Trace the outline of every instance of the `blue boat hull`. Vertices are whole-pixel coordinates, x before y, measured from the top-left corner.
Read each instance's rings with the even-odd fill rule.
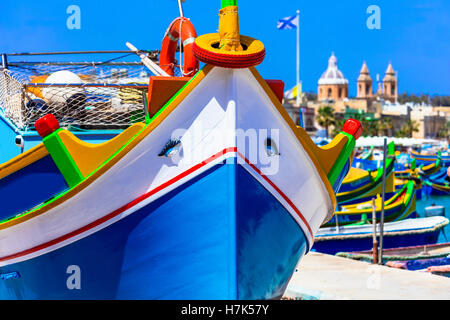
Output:
[[[321,241],[316,242],[312,248],[312,251],[315,251],[333,255],[339,252],[348,252],[370,250],[373,248],[373,240],[371,236],[370,237],[360,238],[352,238]],[[432,244],[436,244],[441,230],[437,230],[426,233],[385,236],[383,238],[383,248],[387,249],[392,248],[411,246],[415,246]]]
[[[217,165],[162,197],[107,227],[68,245],[32,259],[0,268],[0,299],[261,299],[278,298],[282,295],[299,260],[307,251],[307,241],[301,228],[279,201],[242,167],[234,162]]]

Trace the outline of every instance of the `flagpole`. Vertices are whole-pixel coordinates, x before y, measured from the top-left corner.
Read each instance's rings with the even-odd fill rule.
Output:
[[[299,16],[300,12],[301,11],[297,10],[297,19],[298,23],[297,30],[297,66],[296,75],[297,89],[296,102],[298,107],[300,107],[300,22]]]

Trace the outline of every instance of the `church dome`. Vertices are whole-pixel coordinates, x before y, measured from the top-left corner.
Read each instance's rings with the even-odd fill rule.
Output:
[[[318,82],[319,85],[343,85],[348,84],[348,80],[344,77],[343,73],[338,69],[337,63],[337,59],[334,54],[333,52],[331,56],[329,59],[328,68],[322,75]]]

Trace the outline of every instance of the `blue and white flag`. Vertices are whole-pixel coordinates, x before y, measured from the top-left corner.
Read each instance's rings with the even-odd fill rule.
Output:
[[[296,15],[288,17],[278,20],[277,24],[277,28],[282,30],[289,29],[295,29],[299,27],[299,20],[298,15]]]

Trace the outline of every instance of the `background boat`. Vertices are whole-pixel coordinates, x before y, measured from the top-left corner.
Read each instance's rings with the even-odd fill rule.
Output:
[[[376,171],[373,172],[355,168],[351,168],[348,175],[345,177],[340,189],[336,196],[339,203],[343,203],[348,201],[370,196],[374,196],[381,193],[382,189],[383,168],[379,167]],[[395,150],[395,145],[392,143],[389,144],[389,155],[386,162],[386,192],[395,192],[394,178]]]
[[[424,184],[427,190],[424,190],[427,194],[438,195],[449,195],[450,193],[450,178],[448,175],[448,168],[443,168],[445,169],[442,169],[437,173],[428,177],[424,182]]]
[[[421,164],[429,164],[432,162],[436,162],[437,158],[438,160],[439,155],[438,153],[432,154],[423,154],[413,151],[412,150],[411,155],[411,156],[416,159],[418,165]],[[450,166],[450,155],[444,154],[441,153],[440,156],[442,163],[443,166]]]
[[[383,261],[403,261],[425,259],[441,258],[446,257],[450,255],[450,243],[441,243],[426,245],[412,246],[391,248],[383,250]],[[335,255],[342,257],[350,258],[355,260],[359,260],[367,262],[373,262],[373,254],[372,250],[364,250],[366,251],[342,252],[338,253]]]
[[[381,211],[381,197],[379,194],[374,197],[367,197],[346,202],[339,204],[336,212],[332,219],[326,223],[323,227],[329,227],[337,225],[342,226],[354,224],[362,224],[371,223],[373,214],[372,205],[372,199],[375,198],[376,210],[376,218],[378,223],[380,221]],[[384,212],[384,222],[390,222],[416,216],[415,182],[409,180],[397,193],[386,193]]]
[[[386,223],[384,227],[383,248],[394,248],[404,246],[416,245],[435,244],[441,231],[450,221],[444,217],[430,217],[426,218],[418,218]],[[321,228],[316,235],[314,247],[316,251],[333,255],[339,252],[370,250],[372,247],[373,226],[369,224],[358,226],[349,226]]]

